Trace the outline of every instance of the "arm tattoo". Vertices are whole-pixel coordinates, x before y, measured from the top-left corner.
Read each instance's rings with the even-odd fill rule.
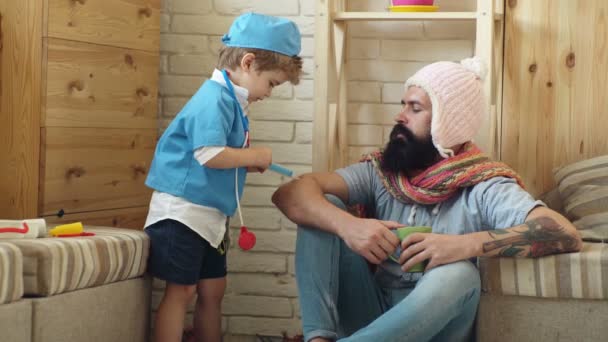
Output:
[[[494,240],[483,244],[483,249],[484,253],[499,249],[497,256],[506,257],[520,256],[527,257],[537,257],[576,250],[578,243],[576,239],[566,232],[563,226],[551,218],[547,217],[540,217],[528,221],[521,225],[509,230],[501,229],[487,232]]]

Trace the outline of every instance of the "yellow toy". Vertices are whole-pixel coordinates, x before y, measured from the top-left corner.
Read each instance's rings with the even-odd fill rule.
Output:
[[[54,237],[67,236],[81,236],[84,230],[83,226],[81,222],[77,222],[75,223],[66,224],[62,225],[59,225],[54,228],[49,230],[49,234]]]

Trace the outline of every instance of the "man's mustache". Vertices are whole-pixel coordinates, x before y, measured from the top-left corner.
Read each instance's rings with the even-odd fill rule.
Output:
[[[412,131],[406,127],[400,124],[396,124],[393,128],[389,136],[389,138],[391,141],[396,139],[398,135],[401,135],[405,137],[407,141],[411,142],[415,140],[415,137]]]

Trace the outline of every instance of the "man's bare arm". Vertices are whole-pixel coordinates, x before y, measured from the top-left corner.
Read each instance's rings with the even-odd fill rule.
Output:
[[[337,234],[340,227],[345,225],[352,216],[346,212],[336,207],[325,198],[325,194],[332,194],[340,198],[343,202],[347,202],[348,198],[348,188],[342,177],[335,173],[310,173],[299,177],[294,180],[279,187],[272,197],[273,202],[289,219],[298,224],[313,226]]]
[[[578,233],[571,223],[555,212],[546,208],[537,208],[532,211],[527,220],[524,224],[512,228],[487,231],[488,238],[482,245],[482,255],[487,256],[514,257],[538,257],[553,254],[579,251],[582,246],[582,241]]]
[[[575,227],[565,218],[555,211],[542,207],[537,207],[530,212],[524,224],[509,228],[478,232],[462,235],[428,234],[418,233],[409,235],[402,243],[403,251],[399,260],[404,271],[424,260],[429,260],[426,270],[430,270],[436,266],[480,256],[511,257],[540,257],[546,255],[569,252],[578,252],[582,246],[582,241]]]
[[[403,225],[399,222],[385,221],[358,218],[343,210],[336,207],[325,198],[325,194],[333,194],[343,201],[348,203],[348,187],[343,178],[336,173],[311,173],[303,176],[282,186],[274,193],[272,198],[273,202],[288,218],[296,223],[330,232],[338,236],[344,240],[348,247],[374,264],[378,264],[394,252],[399,243],[399,239],[389,230]]]

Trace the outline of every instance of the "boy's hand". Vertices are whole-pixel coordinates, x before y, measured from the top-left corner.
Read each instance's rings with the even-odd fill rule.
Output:
[[[264,173],[265,169],[263,169],[256,167],[247,167],[247,172],[252,173]]]
[[[249,147],[255,154],[255,160],[254,165],[250,166],[259,169],[261,173],[268,168],[272,162],[272,149],[265,147]]]

